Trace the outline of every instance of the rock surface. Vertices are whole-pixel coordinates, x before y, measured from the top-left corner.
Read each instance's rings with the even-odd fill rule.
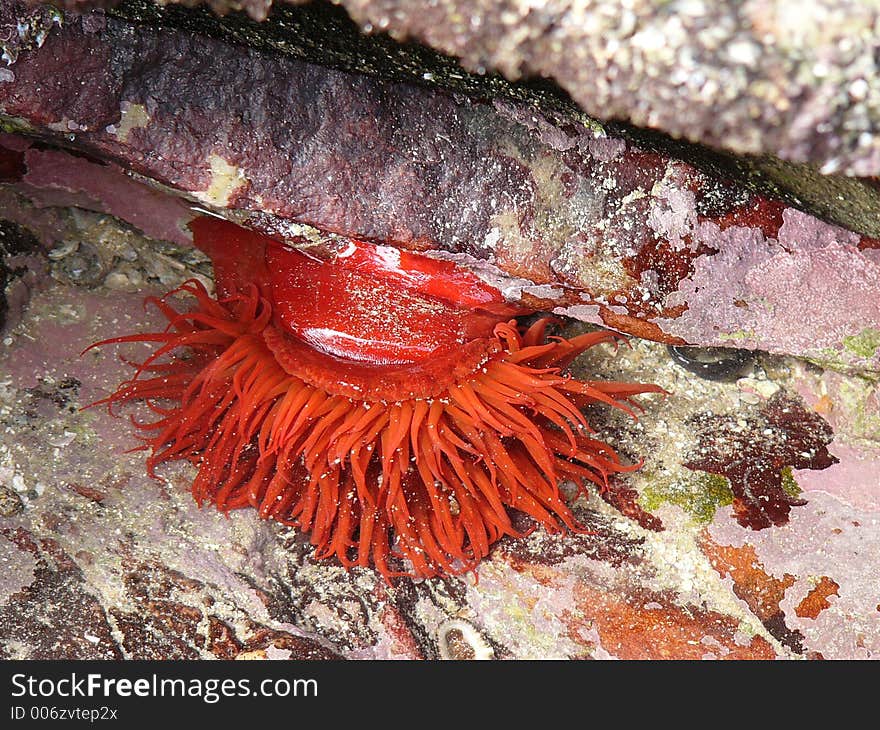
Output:
[[[638,423],[601,411],[591,416],[607,439],[631,458],[644,457],[646,465],[617,487],[622,512],[595,494],[576,507],[593,534],[546,536],[501,541],[474,576],[388,584],[370,570],[345,571],[328,561],[315,562],[305,537],[244,510],[225,515],[196,507],[187,489],[193,472],[184,466],[162,470],[158,480],[146,477],[143,452],[124,453],[137,443],[122,421],[101,409],[79,409],[114,389],[130,370],[109,350],[78,355],[94,339],[159,323],[141,308],[141,295],[46,281],[32,300],[21,323],[0,344],[0,420],[5,434],[0,450],[0,558],[0,652],[4,658],[632,658],[880,658],[880,591],[874,557],[880,547],[880,431],[876,415],[877,386],[781,358],[762,358],[730,384],[701,380],[672,363],[663,346],[640,341],[616,354],[603,346],[576,365],[583,377],[653,379],[671,391],[669,398],[647,397]],[[765,514],[761,497],[716,473],[728,438],[760,445],[760,454],[731,451],[727,466],[763,459],[782,470],[791,513],[776,526],[755,531],[742,516]],[[689,422],[714,418],[714,430],[694,430]],[[803,449],[818,455],[811,464],[795,451]],[[761,435],[767,427],[777,429],[773,439]]]
[[[846,370],[880,370],[880,264],[876,240],[848,232],[662,154],[516,102],[494,102],[333,70],[185,32],[139,26],[101,15],[87,15],[51,25],[40,43],[22,49],[8,70],[15,77],[0,85],[0,107],[9,127],[113,164],[242,222],[283,237],[295,224],[455,257],[501,287],[511,299],[652,339],[700,345],[734,345],[802,356]],[[87,162],[70,163],[67,175],[48,151],[6,150],[12,180],[45,194],[70,193]],[[184,212],[170,211],[163,237],[180,237]],[[76,66],[79,82],[73,85],[61,69]],[[79,184],[77,195],[94,198],[97,176],[90,190]],[[122,216],[144,227],[133,208]],[[105,211],[120,208],[105,200]]]
[[[414,38],[462,60],[466,67],[480,72],[494,68],[510,78],[537,75],[554,79],[587,113],[602,119],[619,119],[740,154],[771,154],[786,159],[814,163],[824,171],[872,177],[880,173],[880,97],[873,81],[878,72],[877,6],[857,0],[761,0],[713,2],[682,0],[659,4],[646,0],[603,0],[586,4],[572,0],[555,0],[537,6],[527,0],[445,0],[426,2],[407,0],[341,0],[341,4],[366,31],[384,31],[399,39]],[[272,0],[208,0],[207,5],[221,12],[243,9],[259,20],[266,17]],[[67,7],[96,7],[109,3],[68,0]]]
[[[880,248],[876,242],[585,122],[581,125],[514,100],[486,100],[321,68],[281,55],[169,28],[159,30],[96,14],[68,18],[39,7],[21,24],[22,4],[0,6],[0,111],[7,134],[0,135],[0,283],[6,292],[0,362],[0,657],[52,659],[612,658],[880,659],[880,580],[875,569],[880,539]],[[131,370],[111,349],[79,354],[96,339],[156,327],[160,318],[141,301],[194,276],[210,284],[210,267],[189,244],[186,221],[201,207],[277,234],[339,232],[425,250],[466,263],[517,300],[664,341],[735,345],[789,354],[756,353],[717,381],[698,378],[657,342],[636,339],[618,352],[599,346],[574,364],[580,378],[655,381],[671,395],[643,397],[639,422],[599,409],[589,417],[620,453],[644,466],[574,506],[591,533],[502,540],[472,576],[387,584],[374,572],[315,560],[306,535],[259,519],[251,509],[224,515],[195,505],[188,491],[194,472],[180,463],[151,479],[125,419],[85,406],[113,391]],[[537,46],[529,32],[492,59],[522,59]],[[269,2],[216,3],[263,14]],[[519,19],[521,29],[547,27],[535,11]],[[831,141],[817,151],[838,155]]]

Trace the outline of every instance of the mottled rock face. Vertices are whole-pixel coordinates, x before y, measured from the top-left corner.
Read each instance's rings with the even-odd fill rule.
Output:
[[[874,555],[880,550],[880,424],[876,381],[846,374],[878,368],[878,244],[659,153],[516,102],[485,101],[334,71],[188,33],[137,26],[97,14],[61,17],[5,2],[0,7],[0,37],[10,63],[0,65],[0,118],[9,134],[0,135],[0,285],[5,285],[10,314],[0,344],[0,612],[0,655],[4,658],[794,658],[877,658],[880,654],[880,613]],[[598,351],[573,365],[575,378],[657,382],[669,396],[646,398],[637,424],[596,408],[590,419],[626,458],[644,457],[642,468],[572,504],[588,532],[502,540],[472,576],[386,583],[376,573],[315,560],[307,536],[257,519],[252,509],[224,515],[197,508],[188,492],[195,472],[182,463],[151,480],[124,422],[87,405],[113,391],[130,370],[113,355],[82,349],[99,338],[153,328],[141,300],[208,272],[189,242],[187,222],[198,207],[278,235],[338,232],[431,252],[467,264],[515,300],[666,341],[757,347],[833,363],[837,370],[821,370],[796,359],[758,355],[741,361],[735,376],[706,381],[677,365],[662,345],[637,338],[615,355]],[[243,7],[259,16],[268,2],[214,2],[214,7]],[[540,13],[518,19],[527,29]]]
[[[245,11],[252,17],[258,20],[264,19],[273,4],[273,0],[166,0],[162,4],[179,4],[190,6],[201,4],[207,5],[217,12],[225,14],[231,11]],[[53,4],[69,10],[87,10],[97,8],[108,8],[119,4],[120,0],[54,0]],[[25,0],[25,2],[35,5],[43,4],[44,0]],[[293,3],[298,0],[289,0]]]
[[[539,9],[525,0],[445,0],[426,2],[407,0],[341,0],[341,4],[366,31],[384,30],[401,39],[414,38],[460,59],[469,69],[494,69],[513,79],[537,74],[555,79],[589,114],[602,119],[620,119],[741,154],[773,154],[786,159],[816,163],[824,171],[870,176],[880,173],[880,153],[876,133],[880,118],[876,85],[878,40],[874,31],[879,16],[876,6],[857,0],[814,0],[807,5],[793,1],[668,2],[604,0],[587,4],[566,0],[542,3]],[[273,0],[204,0],[215,11],[245,10],[256,19],[265,18]],[[100,0],[65,0],[68,8],[100,7],[117,3]],[[197,4],[197,0],[181,0],[185,5]]]
[[[81,409],[112,390],[131,369],[111,352],[78,353],[96,338],[160,324],[157,315],[142,308],[142,296],[168,288],[154,283],[137,293],[50,280],[37,291],[20,324],[0,344],[0,579],[0,655],[4,658],[224,658],[633,658],[877,658],[880,654],[880,613],[877,609],[875,555],[880,543],[877,471],[880,431],[876,418],[877,384],[805,367],[792,360],[760,358],[735,382],[702,381],[669,361],[665,347],[639,339],[613,357],[610,348],[576,364],[575,378],[653,378],[671,395],[643,399],[638,424],[598,407],[590,416],[621,452],[645,457],[643,469],[623,477],[613,493],[579,498],[574,507],[588,534],[535,532],[525,539],[503,539],[472,576],[387,582],[366,568],[346,571],[329,559],[316,560],[306,535],[258,518],[254,510],[234,510],[227,516],[196,506],[189,489],[195,470],[186,464],[160,469],[160,479],[150,478],[125,418],[147,414],[127,409],[117,419],[101,408]],[[755,529],[761,516],[785,525]],[[784,490],[766,488],[781,473]],[[851,390],[858,384],[865,390],[854,403]],[[532,527],[521,515],[516,527]]]
[[[113,201],[99,180],[122,169],[254,227],[284,238],[292,224],[448,255],[475,268],[513,300],[653,339],[703,345],[737,345],[808,356],[844,368],[877,369],[880,359],[870,337],[880,326],[876,243],[750,193],[674,159],[514,102],[492,102],[333,70],[188,33],[136,26],[97,13],[50,23],[43,37],[21,49],[0,88],[0,110],[12,127],[89,157],[69,160],[18,141],[4,155],[7,178],[44,205],[60,193],[100,201],[93,209],[113,211],[151,235],[178,241],[188,214],[159,195],[153,217],[123,201],[150,198],[127,192]],[[5,34],[12,32],[15,3],[5,6]],[[66,69],[77,68],[77,83],[71,84]]]
[[[754,413],[743,412],[736,424],[712,413],[695,415],[687,422],[697,435],[697,444],[685,467],[727,477],[734,495],[734,510],[741,525],[756,529],[787,523],[792,506],[799,506],[805,503],[784,489],[785,475],[790,475],[793,468],[826,469],[838,461],[828,453],[827,445],[832,439],[832,430],[821,416],[805,409],[799,401],[775,396]]]
[[[841,170],[857,175],[875,175],[880,169],[880,150],[875,133],[880,122],[876,85],[878,41],[874,29],[879,15],[876,6],[856,0],[818,0],[806,4],[794,2],[668,2],[604,0],[587,4],[562,0],[534,9],[530,3],[487,0],[469,4],[450,0],[427,4],[390,0],[344,0],[343,4],[358,22],[421,40],[463,59],[467,66],[497,68],[510,77],[537,73],[556,79],[588,113],[603,119],[622,118],[637,124],[740,153],[772,153],[784,158],[818,163],[826,173]]]
[[[21,51],[41,46],[52,27],[62,22],[63,16],[56,8],[37,3],[29,4],[17,2],[0,5],[0,21],[4,29],[0,37],[0,57],[6,65],[14,63]],[[7,82],[13,78],[8,70],[0,76],[0,82]]]

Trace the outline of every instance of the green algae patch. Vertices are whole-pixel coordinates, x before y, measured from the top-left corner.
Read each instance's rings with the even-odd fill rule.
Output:
[[[816,357],[809,357],[805,359],[822,367],[845,373],[855,371],[870,376],[871,372],[864,372],[865,368],[874,369],[869,362],[874,358],[880,356],[880,329],[872,328],[864,328],[857,334],[842,337],[840,350],[825,348],[819,350]]]
[[[27,120],[22,118],[3,114],[0,114],[0,132],[13,134],[20,133],[27,133],[35,131],[33,127]]]
[[[823,348],[812,354],[805,355],[804,360],[824,369],[832,370],[847,375],[855,375],[867,378],[876,378],[877,374],[869,361],[874,354],[871,350],[867,356],[859,354],[850,347],[846,347],[846,340],[858,340],[862,334],[843,339],[840,351],[832,348]],[[859,344],[853,346],[858,349]]]
[[[865,328],[857,335],[845,336],[842,340],[843,346],[845,350],[859,357],[867,359],[874,357],[880,347],[880,330],[869,328]]]
[[[799,497],[802,491],[795,480],[792,467],[786,466],[781,471],[781,486],[785,493],[792,497]]]
[[[718,338],[725,341],[738,342],[755,339],[755,334],[754,330],[740,330],[728,333],[719,333]]]
[[[694,472],[679,478],[669,478],[654,480],[648,479],[649,484],[643,489],[639,501],[647,511],[652,512],[665,503],[673,504],[679,507],[698,523],[706,523],[711,522],[717,509],[732,504],[734,499],[734,494],[726,477],[705,472]]]
[[[851,378],[841,383],[838,395],[841,411],[847,414],[847,419],[849,423],[848,430],[851,435],[858,439],[868,439],[872,441],[880,441],[880,409],[876,406],[880,400],[880,386],[872,380],[865,378]]]

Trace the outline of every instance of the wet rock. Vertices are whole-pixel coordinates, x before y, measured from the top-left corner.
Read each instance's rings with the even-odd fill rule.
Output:
[[[366,32],[384,31],[401,40],[416,39],[459,59],[473,71],[497,70],[509,78],[540,76],[554,79],[589,114],[602,119],[625,119],[638,126],[658,128],[669,134],[745,154],[771,154],[786,159],[814,163],[825,172],[844,171],[851,175],[872,176],[880,172],[880,151],[875,134],[880,120],[873,79],[877,72],[876,7],[856,0],[824,0],[811,2],[808,7],[766,2],[671,3],[604,1],[584,5],[567,0],[536,8],[524,0],[511,3],[498,0],[422,2],[395,0],[341,0],[341,4]],[[209,0],[205,4],[221,12],[245,8],[256,19],[265,19],[272,0]],[[86,7],[107,4],[70,0],[67,7]]]
[[[490,101],[339,71],[173,29],[135,26],[111,16],[90,24],[84,15],[54,29],[39,48],[23,51],[12,66],[17,79],[0,87],[0,110],[45,140],[123,164],[128,170],[246,224],[282,238],[294,238],[303,224],[334,233],[436,252],[471,266],[508,295],[531,306],[673,344],[743,347],[804,356],[841,369],[880,370],[880,348],[870,346],[880,325],[880,267],[875,240],[838,228],[689,165],[596,128],[515,101]],[[55,181],[65,167],[57,152],[25,151],[23,181],[40,178],[28,163],[56,165]],[[58,63],[79,64],[82,84],[44,84]]]
[[[29,264],[34,264],[33,257],[40,249],[39,243],[29,231],[11,221],[2,219],[2,211],[0,211],[0,333],[18,322],[21,308],[28,295],[29,284],[33,283],[34,273],[30,271]]]
[[[7,299],[11,313],[7,330],[17,322],[22,308],[34,291],[44,285],[49,276],[72,286],[94,287],[102,284],[116,291],[138,291],[155,280],[171,289],[187,278],[198,278],[211,290],[211,267],[206,255],[192,247],[185,236],[183,245],[144,236],[133,227],[79,205],[74,206],[65,198],[61,204],[47,204],[44,192],[27,185],[5,188],[0,184],[0,212],[11,220],[0,222],[0,243],[4,231],[8,230],[7,240],[28,240],[29,254],[18,253],[5,258],[8,282]]]
[[[127,175],[118,165],[88,160],[80,156],[32,145],[25,138],[0,135],[0,157],[17,153],[16,165],[17,177],[8,181],[17,183],[16,189],[25,193],[32,202],[41,208],[56,207],[74,207],[113,215],[126,221],[152,239],[186,246],[191,243],[191,236],[186,225],[194,215],[190,203],[151,187]],[[4,142],[19,149],[11,150],[3,146]]]
[[[96,287],[45,277],[0,346],[0,480],[18,500],[0,520],[0,655],[37,658],[549,658],[875,658],[880,656],[880,616],[873,556],[880,550],[880,429],[876,382],[846,372],[876,366],[876,243],[647,148],[510,100],[492,103],[407,85],[367,81],[203,39],[186,41],[175,31],[136,30],[120,21],[89,16],[64,27],[71,45],[52,39],[21,49],[11,73],[27,68],[39,79],[40,54],[69,61],[96,43],[83,68],[88,95],[59,84],[39,100],[20,85],[10,99],[33,112],[31,134],[74,151],[74,155],[5,136],[10,154],[0,158],[2,216],[33,233],[42,251],[55,250],[55,264],[91,245],[114,266]],[[196,508],[188,492],[193,473],[183,466],[150,479],[123,421],[81,406],[105,396],[130,372],[112,356],[78,354],[92,341],[145,326],[142,295],[165,291],[194,270],[185,248],[167,249],[95,210],[126,216],[123,204],[104,207],[114,184],[97,185],[108,156],[126,170],[136,169],[225,214],[286,236],[300,220],[457,257],[504,287],[509,296],[659,338],[792,351],[837,366],[836,372],[784,357],[759,356],[737,381],[702,379],[672,363],[664,346],[637,340],[613,357],[599,349],[576,365],[580,378],[655,380],[671,395],[647,400],[637,424],[598,411],[590,421],[643,468],[575,506],[589,532],[503,540],[473,575],[387,585],[374,573],[315,560],[307,536],[260,521],[251,509],[224,515]],[[272,121],[289,108],[286,98],[251,108],[211,88],[213,50],[244,58],[234,71],[305,80],[302,115]],[[170,96],[193,124],[176,127],[162,102],[174,70],[160,46],[165,39],[187,59],[186,48],[202,49],[203,106],[194,105],[194,87]],[[433,218],[422,191],[445,180],[454,199]],[[418,114],[418,105],[455,117],[449,127]],[[156,64],[136,64],[127,46],[155,51]],[[212,153],[239,166],[242,177],[210,162]],[[313,175],[346,173],[336,189]],[[95,126],[89,126],[87,96],[109,88],[94,99]],[[225,114],[248,114],[248,131],[229,121]],[[437,152],[407,165],[404,152]],[[282,141],[292,134],[312,143],[288,148]],[[128,119],[126,135],[105,130]]]
[[[115,418],[102,409],[80,408],[110,392],[130,371],[117,357],[99,352],[78,356],[87,343],[130,329],[144,317],[142,294],[71,286],[49,278],[0,349],[0,480],[18,494],[25,508],[0,520],[0,652],[7,657],[256,658],[426,658],[483,654],[498,658],[847,658],[880,656],[880,627],[873,556],[880,542],[877,423],[840,398],[863,380],[804,366],[788,358],[765,375],[761,359],[749,377],[733,383],[704,380],[671,363],[664,345],[635,340],[614,357],[604,345],[577,364],[577,377],[596,379],[655,379],[671,395],[644,399],[638,423],[598,408],[589,419],[625,456],[642,455],[646,464],[621,482],[644,511],[662,521],[662,529],[647,529],[614,508],[595,491],[574,506],[588,533],[550,535],[538,530],[522,540],[502,540],[473,575],[388,583],[367,568],[348,571],[328,560],[316,560],[306,535],[259,519],[254,509],[234,510],[228,516],[196,506],[189,491],[194,471],[183,463],[151,479],[125,419],[144,415],[128,409]],[[741,448],[755,465],[792,464],[785,486],[792,495],[794,479],[802,490],[784,528],[741,526],[730,488],[712,490],[685,465],[713,436]],[[822,390],[836,402],[828,417],[836,429],[832,443],[823,419],[809,413]],[[800,454],[823,447],[840,462],[812,470]],[[711,409],[720,420],[695,433],[692,420]],[[738,413],[752,429],[749,444],[735,442]],[[783,393],[792,419],[769,414]],[[793,391],[794,381],[815,391],[802,402]],[[762,451],[760,426],[773,428]]]
[[[462,59],[469,68],[496,68],[509,77],[536,74],[554,78],[589,113],[600,118],[625,118],[639,126],[659,128],[670,134],[746,154],[771,153],[783,158],[816,163],[826,172],[841,170],[857,175],[876,175],[880,169],[880,150],[875,133],[880,122],[873,80],[877,72],[877,8],[854,0],[824,0],[807,6],[764,2],[674,3],[602,1],[587,5],[560,1],[536,13],[527,2],[501,3],[495,0],[464,4],[456,0],[427,4],[387,0],[343,0],[343,4],[360,24],[387,30],[397,37],[414,37]]]
[[[800,401],[778,394],[751,412],[745,409],[734,418],[712,414],[696,414],[688,424],[697,432],[697,447],[684,465],[690,469],[696,469],[728,478],[734,494],[734,510],[741,525],[754,529],[786,524],[792,506],[804,504],[803,500],[792,493],[792,469],[826,469],[836,463],[837,459],[829,454],[827,446],[832,437],[831,427],[817,414],[807,410]]]
[[[41,46],[53,26],[63,23],[63,15],[57,8],[43,3],[24,4],[16,2],[14,3],[4,3],[0,8],[0,23],[6,28],[0,36],[0,58],[7,67],[15,61],[21,52]],[[7,83],[14,80],[14,73],[5,68],[0,76],[0,83]]]
[[[94,246],[84,242],[72,242],[72,244],[49,252],[49,258],[55,262],[52,268],[52,275],[61,281],[74,285],[95,286],[102,282],[107,273],[103,265],[98,252]]]
[[[31,554],[35,561],[33,581],[9,599],[0,609],[0,625],[4,641],[0,650],[5,659],[119,659],[123,657],[112,636],[112,629],[97,599],[86,590],[80,569],[54,540],[37,540],[28,531],[3,529],[2,538],[15,544],[19,550]]]
[[[20,512],[23,508],[23,504],[20,498],[13,489],[5,485],[0,485],[0,517],[10,517]]]
[[[786,623],[784,613],[780,605],[785,596],[785,592],[795,581],[794,576],[786,574],[780,580],[768,574],[758,559],[753,548],[749,546],[738,548],[717,545],[706,536],[701,546],[721,576],[728,576],[733,580],[735,594],[748,604],[753,613],[758,616],[770,633],[782,643],[798,653],[804,652],[802,644],[804,637],[799,631],[789,629]]]

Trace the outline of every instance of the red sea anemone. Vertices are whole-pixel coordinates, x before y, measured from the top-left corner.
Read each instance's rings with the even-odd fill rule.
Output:
[[[186,459],[199,468],[191,489],[197,503],[211,502],[224,512],[243,506],[308,533],[318,558],[336,557],[345,567],[374,565],[384,576],[454,574],[472,569],[503,535],[522,536],[512,524],[509,509],[523,512],[550,532],[581,529],[559,491],[562,480],[607,488],[609,475],[638,467],[623,464],[610,447],[594,437],[581,409],[593,402],[629,411],[630,398],[657,386],[611,382],[579,382],[562,373],[574,358],[592,345],[618,337],[602,330],[567,339],[545,337],[547,318],[521,329],[513,317],[524,312],[505,303],[498,291],[453,263],[352,240],[326,260],[223,221],[203,216],[191,223],[196,244],[212,256],[218,298],[193,280],[161,299],[150,299],[170,321],[165,331],[112,338],[99,343],[145,342],[158,346],[115,393],[99,402],[110,405],[143,399],[157,417],[137,425],[151,453],[147,463],[151,475],[160,463]],[[169,303],[170,294],[192,294],[196,306],[180,312]]]

